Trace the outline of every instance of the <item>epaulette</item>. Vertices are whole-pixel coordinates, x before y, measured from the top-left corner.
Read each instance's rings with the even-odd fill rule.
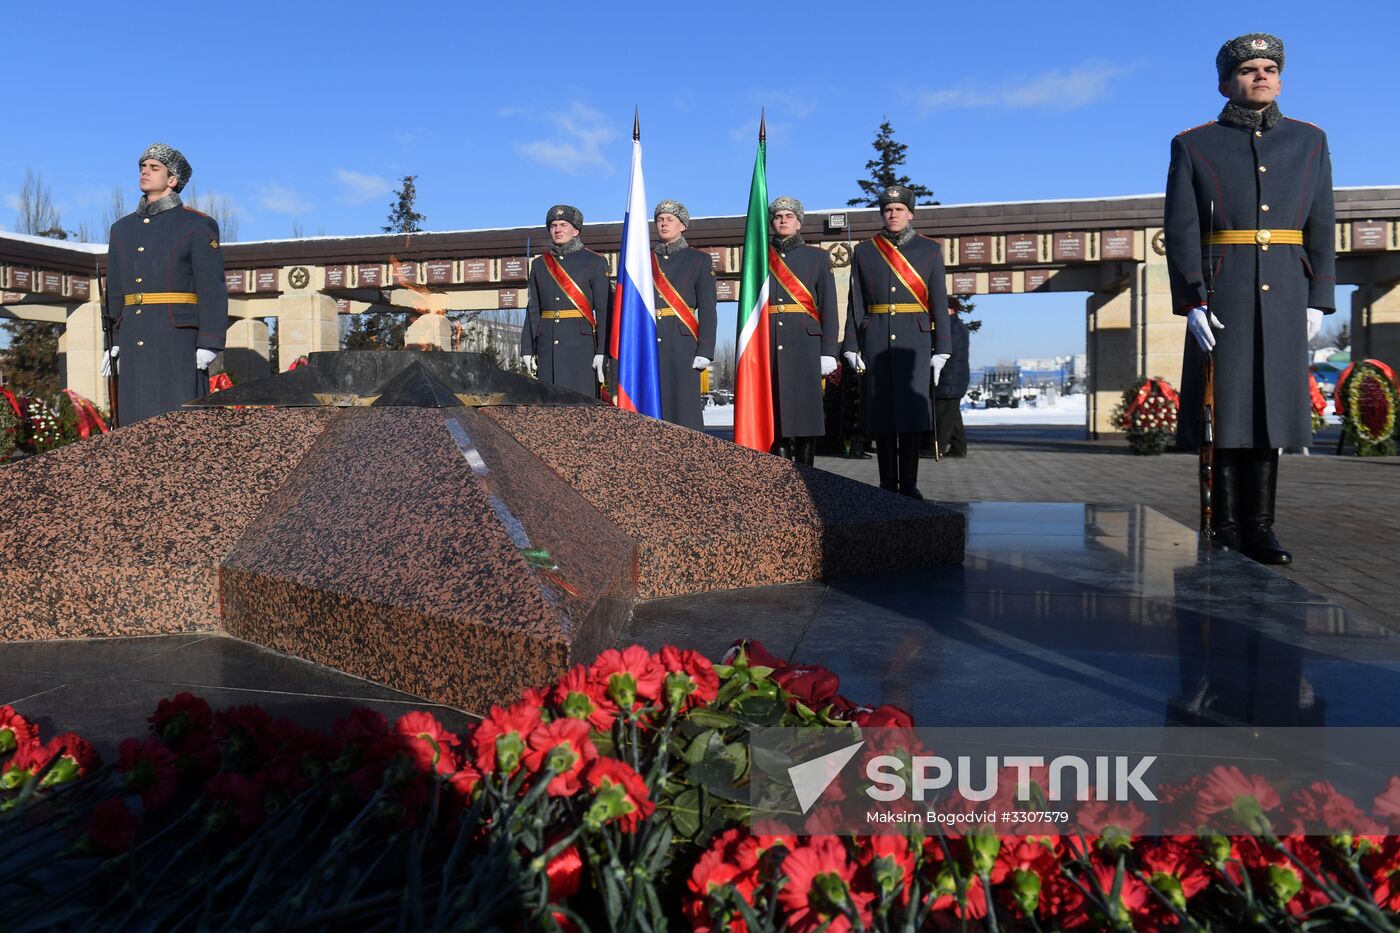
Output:
[[[1316,124],[1307,121],[1285,116],[1283,119],[1309,126],[1322,132],[1322,128]]]
[[[1216,121],[1210,121],[1182,131],[1178,136],[1183,136],[1208,126],[1215,125]]]
[[[181,207],[186,210],[208,219],[214,219],[209,215],[204,213],[190,206],[181,204]]]

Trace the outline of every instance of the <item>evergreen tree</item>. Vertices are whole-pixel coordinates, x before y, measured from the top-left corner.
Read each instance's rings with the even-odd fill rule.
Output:
[[[857,183],[863,194],[846,202],[850,206],[877,207],[879,195],[887,188],[894,185],[901,185],[909,188],[914,192],[917,204],[934,205],[940,203],[933,198],[932,189],[914,183],[908,176],[897,172],[907,159],[907,145],[894,139],[892,126],[886,117],[879,128],[872,144],[878,155],[866,163],[866,170],[871,176],[867,179],[858,179]]]
[[[388,224],[381,229],[386,233],[414,233],[422,231],[421,224],[428,218],[416,210],[416,175],[403,176],[401,187],[396,195],[397,201],[391,204],[391,210],[388,216]]]
[[[55,398],[61,389],[58,343],[64,328],[63,324],[18,320],[4,320],[0,326],[8,336],[9,346],[0,352],[0,366],[5,372],[7,387],[17,394],[49,399]],[[32,171],[27,171],[19,197],[18,212],[19,229],[21,233],[65,240],[70,234],[62,227],[59,213],[42,178]]]

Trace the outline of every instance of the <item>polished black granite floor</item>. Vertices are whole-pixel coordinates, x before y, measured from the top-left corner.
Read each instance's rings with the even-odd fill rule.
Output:
[[[828,666],[841,676],[843,694],[860,703],[898,703],[925,725],[1058,725],[1141,726],[1187,721],[1281,725],[1400,726],[1400,636],[1314,595],[1284,576],[1230,552],[1202,551],[1192,530],[1143,505],[978,502],[953,505],[968,516],[967,561],[961,566],[651,601],[638,606],[623,638],[656,648],[668,642],[718,657],[736,637],[754,638],[791,660]],[[124,736],[141,733],[158,699],[185,690],[201,694],[217,707],[253,703],[311,725],[325,725],[355,705],[367,705],[393,717],[413,708],[431,708],[453,729],[471,717],[387,688],[220,635],[181,636],[0,644],[0,700],[37,719],[46,733],[72,729],[94,738],[105,753]]]

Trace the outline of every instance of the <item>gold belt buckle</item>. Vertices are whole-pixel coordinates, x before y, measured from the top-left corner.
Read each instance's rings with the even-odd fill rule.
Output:
[[[143,304],[144,298],[144,293],[135,293],[134,297],[135,299],[134,304],[138,305]]]
[[[1255,232],[1255,242],[1259,245],[1266,245],[1270,243],[1272,238],[1271,230],[1267,229],[1260,229]]]

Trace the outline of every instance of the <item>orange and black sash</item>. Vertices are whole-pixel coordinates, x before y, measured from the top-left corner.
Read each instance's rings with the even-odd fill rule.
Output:
[[[545,253],[543,257],[548,271],[555,282],[589,323],[592,327],[596,328],[595,316],[592,308],[582,291],[556,257],[551,253]]]
[[[769,270],[795,302],[801,306],[815,321],[822,322],[815,298],[805,284],[790,268],[780,254],[770,245],[769,252]]]
[[[698,321],[694,310],[690,308],[663,272],[655,253],[652,253],[652,265],[654,282],[656,289],[669,307],[675,311],[676,315],[684,327],[698,340]]]
[[[926,284],[901,251],[885,236],[877,235],[871,241],[899,280],[912,292],[918,302],[925,311],[929,311],[930,301]]]

